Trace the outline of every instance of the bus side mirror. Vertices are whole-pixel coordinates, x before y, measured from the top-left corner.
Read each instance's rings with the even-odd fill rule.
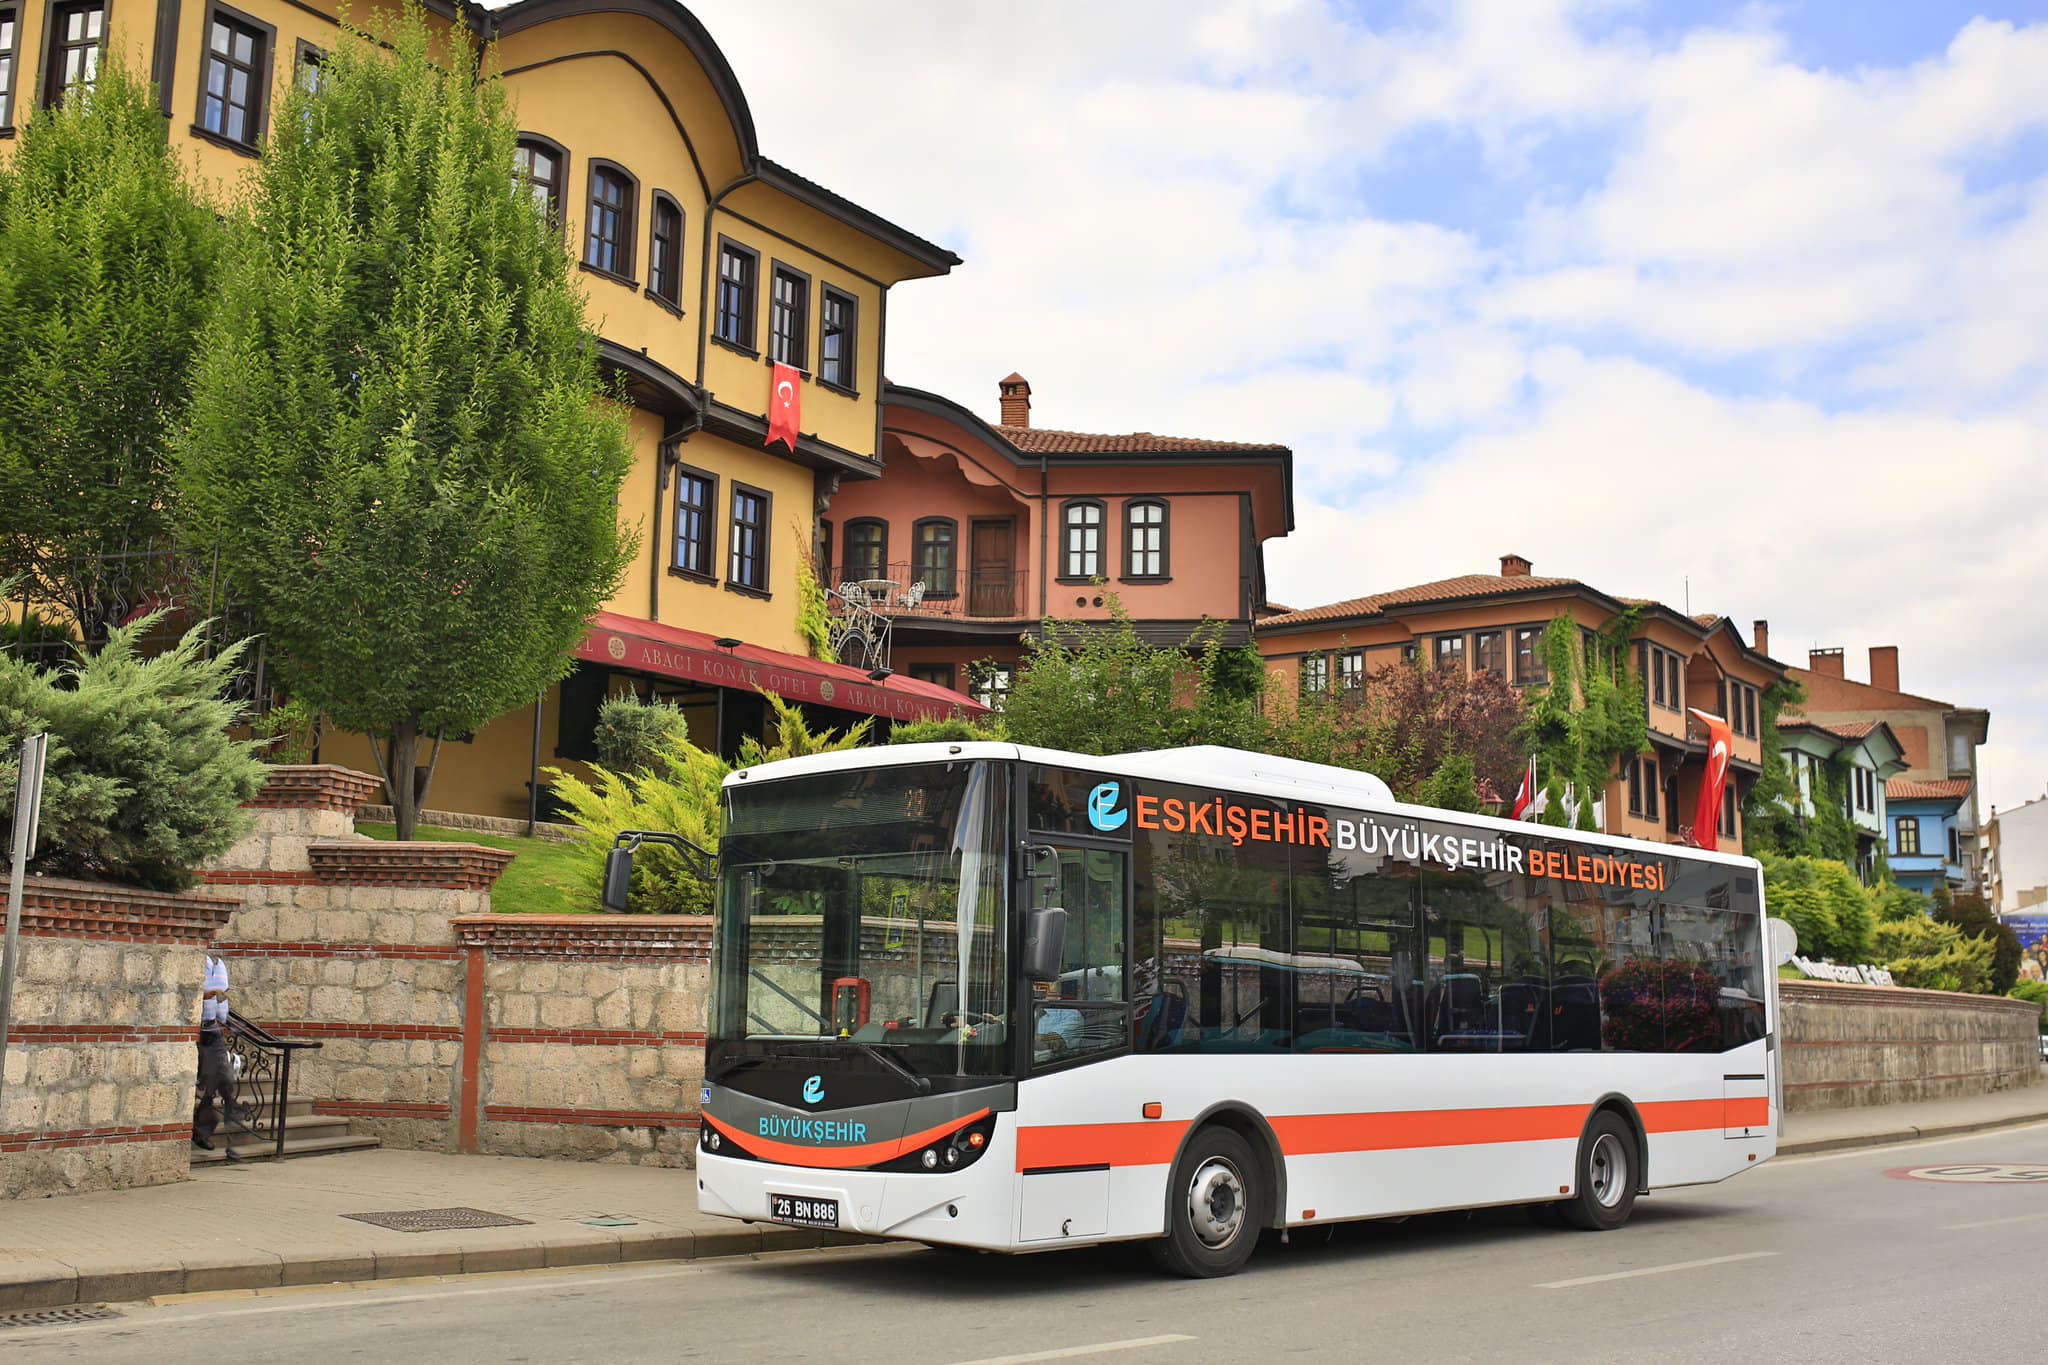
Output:
[[[610,912],[623,913],[627,911],[632,867],[633,849],[621,846],[612,848],[606,858],[601,899],[603,907]]]
[[[1064,962],[1064,943],[1067,926],[1067,910],[1056,906],[1043,906],[1032,908],[1027,918],[1023,968],[1026,979],[1036,982],[1056,981],[1060,977]]]

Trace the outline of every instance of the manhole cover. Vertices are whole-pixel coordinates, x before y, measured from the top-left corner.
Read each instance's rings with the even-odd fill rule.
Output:
[[[530,1226],[529,1221],[473,1208],[457,1207],[440,1209],[409,1210],[342,1215],[347,1218],[394,1230],[406,1232],[423,1232],[506,1226]]]
[[[2048,1165],[1957,1164],[1953,1165],[1890,1169],[1885,1174],[1893,1178],[1919,1180],[1940,1183],[1976,1183],[1991,1184],[2048,1183]]]
[[[35,1327],[74,1324],[116,1319],[122,1316],[119,1312],[101,1305],[57,1307],[35,1310],[23,1310],[0,1313],[0,1330],[23,1327]]]

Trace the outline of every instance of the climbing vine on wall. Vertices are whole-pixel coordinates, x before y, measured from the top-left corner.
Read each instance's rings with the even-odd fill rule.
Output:
[[[1799,807],[1798,784],[1784,758],[1778,723],[1781,713],[1804,702],[1805,689],[1794,680],[1782,679],[1767,686],[1760,695],[1760,728],[1761,774],[1745,800],[1743,808],[1744,848],[1754,855],[1769,852],[1791,857],[1814,853]]]
[[[828,662],[834,661],[826,594],[808,560],[798,559],[798,600],[797,627],[800,635],[806,642],[813,657]]]
[[[1598,828],[1592,811],[1621,759],[1643,752],[1648,742],[1642,683],[1628,670],[1629,640],[1640,622],[1640,611],[1632,609],[1616,617],[1588,640],[1578,622],[1560,614],[1545,629],[1540,648],[1549,673],[1549,684],[1529,694],[1527,718],[1520,733],[1535,763],[1548,800],[1540,820],[1553,825],[1567,824],[1566,784],[1578,793],[1577,825],[1583,829]]]

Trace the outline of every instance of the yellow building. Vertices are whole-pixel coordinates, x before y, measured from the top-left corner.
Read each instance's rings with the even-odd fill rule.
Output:
[[[810,659],[797,626],[798,568],[813,558],[817,518],[842,480],[877,477],[887,292],[894,283],[947,273],[959,258],[762,156],[745,96],[704,26],[674,0],[528,0],[491,12],[428,1],[429,15],[476,40],[492,40],[521,124],[521,162],[569,238],[606,365],[627,382],[637,460],[621,501],[621,521],[641,531],[640,555],[582,648],[578,672],[525,713],[502,717],[443,751],[430,795],[431,805],[486,814],[526,815],[533,766],[587,758],[598,702],[617,690],[665,696],[689,708],[696,737],[729,748],[761,722],[757,686],[826,709],[828,720],[946,714],[959,697],[907,678],[882,678]],[[11,136],[17,107],[58,99],[114,52],[154,79],[170,128],[209,185],[229,193],[261,156],[272,105],[289,80],[312,81],[338,33],[335,0],[0,0],[0,139]],[[765,444],[773,362],[800,371],[800,436],[793,449]],[[321,758],[374,770],[361,738],[328,735]],[[374,29],[393,7],[358,2],[351,14]]]

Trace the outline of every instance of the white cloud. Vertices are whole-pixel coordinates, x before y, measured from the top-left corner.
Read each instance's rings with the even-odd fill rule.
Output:
[[[1656,596],[1775,624],[1781,657],[1813,644],[1900,644],[1909,687],[1994,711],[1985,796],[2010,805],[2048,778],[2048,699],[2038,694],[2039,584],[2048,580],[2048,302],[2048,24],[1960,23],[1947,47],[1893,68],[1803,64],[1761,8],[1669,38],[1643,36],[1628,5],[1489,1],[1416,7],[1374,29],[1337,0],[1129,0],[1004,6],[877,0],[792,9],[740,0],[692,5],[737,68],[768,153],[968,258],[951,278],[903,286],[890,299],[888,373],[993,414],[995,379],[1015,368],[1029,376],[1041,425],[1288,441],[1298,451],[1298,533],[1270,551],[1275,595],[1299,606],[1490,566],[1509,549],[1615,592]],[[1424,206],[1458,199],[1420,149],[1448,145],[1501,210],[1482,226],[1375,212],[1358,187],[1410,189]]]

